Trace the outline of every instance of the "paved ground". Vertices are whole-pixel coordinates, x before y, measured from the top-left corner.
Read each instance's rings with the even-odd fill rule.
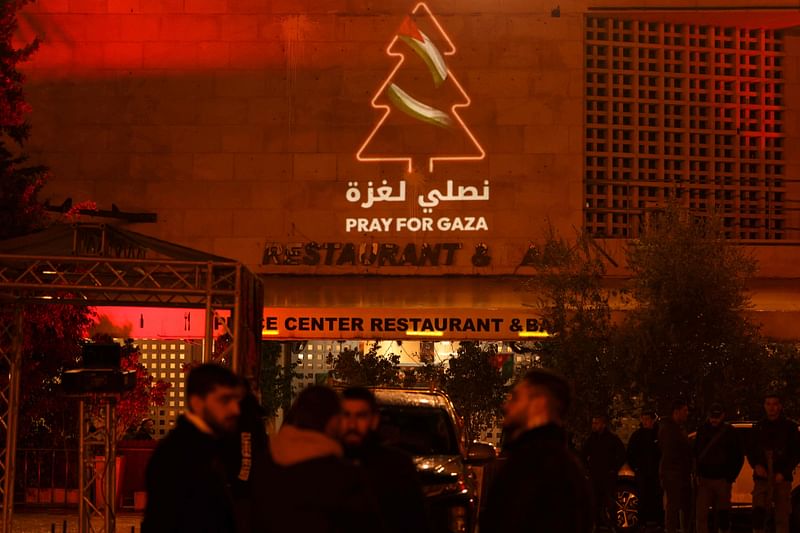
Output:
[[[77,515],[69,512],[16,512],[14,518],[13,533],[50,533],[55,525],[55,533],[64,533],[63,524],[66,519],[67,525],[66,533],[77,533]],[[141,515],[132,513],[120,513],[117,517],[116,533],[140,533]],[[102,526],[102,522],[97,522],[98,526]]]
[[[69,512],[44,512],[15,512],[13,533],[50,533],[55,525],[55,533],[63,533],[63,521],[67,521],[67,533],[77,533],[77,515]],[[116,533],[140,533],[141,514],[135,513],[120,513],[117,517]],[[751,531],[745,520],[737,520],[733,531],[741,533]],[[655,530],[660,533],[664,530]]]

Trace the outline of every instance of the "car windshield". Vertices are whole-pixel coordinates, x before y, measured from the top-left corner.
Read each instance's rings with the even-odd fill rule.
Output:
[[[381,423],[379,429],[379,433],[383,442],[387,445],[403,450],[412,455],[420,456],[425,455],[456,455],[460,453],[454,429],[450,418],[445,409],[409,406],[389,405],[380,405],[379,409],[381,414]]]

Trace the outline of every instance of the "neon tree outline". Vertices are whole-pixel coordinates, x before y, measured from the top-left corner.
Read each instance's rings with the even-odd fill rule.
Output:
[[[405,60],[405,54],[400,52],[392,53],[391,49],[400,37],[396,34],[385,50],[389,56],[399,57],[399,60],[371,101],[371,106],[375,109],[383,109],[384,113],[359,149],[356,155],[357,160],[363,162],[407,162],[407,169],[409,173],[413,171],[413,157],[371,157],[362,155],[364,151],[393,110],[389,104],[379,104],[378,100],[384,93],[390,82]],[[447,73],[467,102],[462,104],[457,103],[451,106],[450,111],[480,153],[474,156],[442,156],[429,158],[429,172],[433,173],[435,161],[479,161],[484,159],[487,154],[458,113],[457,108],[465,108],[471,106],[471,100],[447,64]],[[419,2],[410,13],[415,16],[421,8],[425,11],[446,40],[449,50],[442,53],[445,56],[451,56],[456,53],[456,49],[452,41],[431,11],[424,2]]]

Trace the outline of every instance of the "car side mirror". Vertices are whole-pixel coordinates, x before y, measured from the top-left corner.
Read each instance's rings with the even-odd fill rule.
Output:
[[[478,465],[487,463],[495,459],[496,455],[494,447],[490,444],[479,442],[473,442],[468,447],[467,452],[466,463],[474,465]]]

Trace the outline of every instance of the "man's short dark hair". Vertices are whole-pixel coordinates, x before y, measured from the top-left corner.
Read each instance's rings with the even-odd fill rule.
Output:
[[[198,366],[190,370],[186,383],[186,397],[197,396],[204,398],[215,389],[218,387],[225,387],[234,388],[238,387],[241,383],[240,379],[229,369],[223,366],[212,363],[207,363]]]
[[[373,413],[377,411],[377,402],[374,393],[365,387],[348,387],[342,393],[342,400],[358,400],[366,402]]]
[[[684,399],[675,399],[672,403],[672,410],[673,414],[676,411],[683,409],[684,407],[688,407],[688,402]]]
[[[606,423],[608,423],[609,419],[608,415],[605,413],[594,413],[592,416],[592,420],[597,419],[601,420]]]
[[[301,391],[288,413],[286,419],[287,423],[302,429],[324,432],[330,420],[340,412],[341,407],[339,397],[333,389],[324,386],[312,385]]]
[[[764,401],[765,401],[772,398],[776,399],[781,403],[783,402],[781,394],[775,391],[770,391],[766,393],[764,397]]]
[[[647,416],[652,418],[656,418],[656,410],[652,408],[646,408],[641,411],[640,417],[641,416]]]
[[[545,390],[553,401],[555,409],[555,413],[559,418],[564,419],[568,413],[572,400],[572,394],[570,384],[564,377],[550,370],[539,368],[535,368],[527,372],[523,378],[524,382],[529,386],[541,388]]]

